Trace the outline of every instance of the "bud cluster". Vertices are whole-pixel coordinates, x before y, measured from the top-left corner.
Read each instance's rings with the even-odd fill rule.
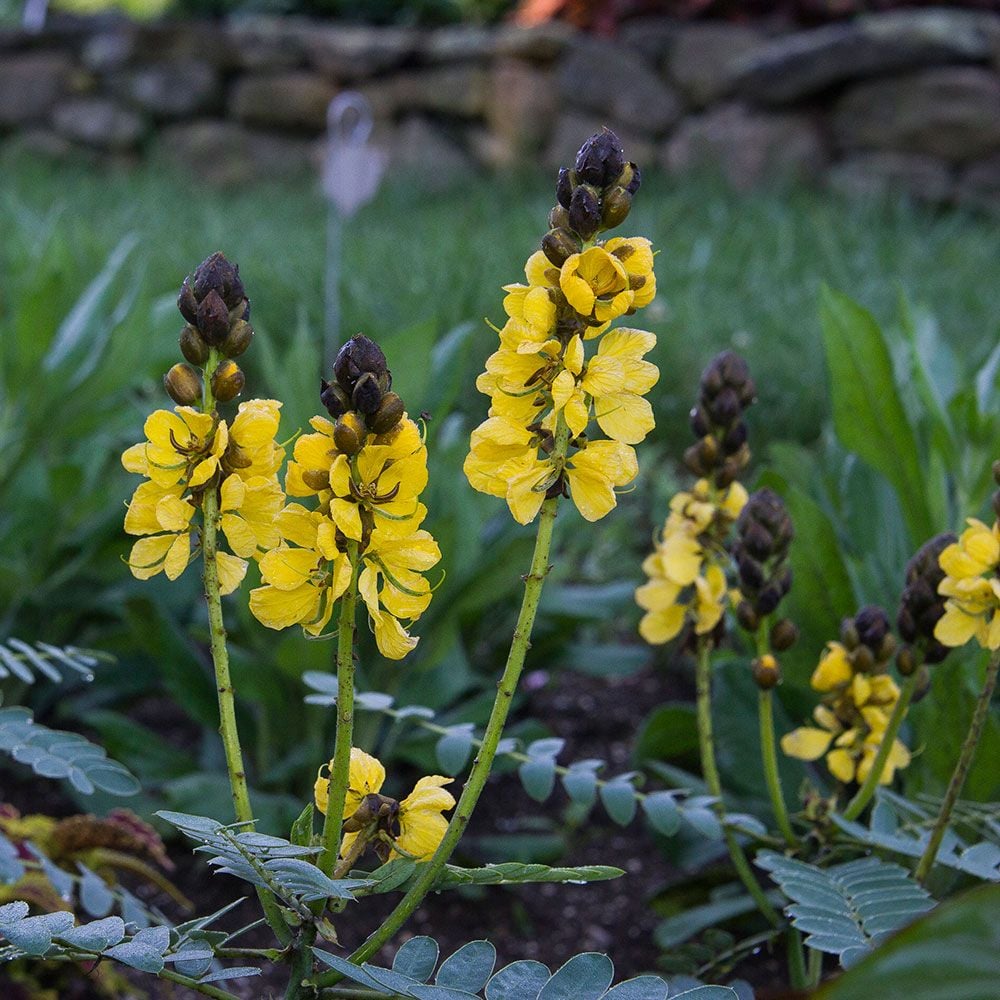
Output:
[[[585,142],[578,152],[574,168],[560,168],[556,190],[557,204],[551,211],[549,217],[550,230],[542,239],[542,250],[554,266],[559,267],[572,255],[578,252],[600,232],[614,228],[621,224],[629,214],[632,200],[640,185],[641,177],[637,164],[626,161],[620,140],[610,129],[603,128]]]
[[[403,400],[391,390],[392,378],[384,354],[377,344],[363,335],[357,334],[340,349],[334,364],[334,382],[321,380],[321,402],[335,421],[334,442],[339,450],[349,456],[357,455],[364,443],[366,432],[385,435],[396,426],[405,414]]]
[[[845,618],[841,623],[840,639],[854,673],[882,674],[887,673],[890,661],[898,645],[892,633],[888,616],[882,608],[874,605],[867,605],[858,610],[854,617]]]
[[[695,475],[712,478],[718,487],[725,487],[737,479],[749,463],[750,453],[747,441],[748,432],[743,417],[745,412],[756,400],[756,388],[745,359],[730,350],[716,356],[705,370],[701,378],[699,402],[690,415],[692,431],[700,439],[685,451],[684,462]]]
[[[216,252],[204,261],[183,283],[178,299],[178,308],[187,323],[181,332],[179,340],[181,352],[188,362],[175,364],[164,377],[165,390],[179,405],[195,405],[200,402],[203,393],[200,369],[207,364],[213,349],[224,358],[214,369],[211,376],[212,397],[221,402],[227,402],[239,395],[245,384],[245,376],[233,359],[247,350],[254,332],[249,322],[250,308],[237,265],[231,264],[221,252]]]
[[[945,598],[938,593],[938,588],[946,575],[939,562],[941,552],[958,540],[952,532],[936,535],[921,546],[907,564],[905,572],[905,584],[900,600],[897,622],[899,633],[905,644],[900,651],[898,662],[901,673],[910,674],[915,667],[914,646],[919,650],[918,656],[925,664],[941,663],[950,649],[935,638],[934,630],[945,611]]]
[[[794,536],[793,524],[783,501],[775,492],[766,488],[751,494],[737,521],[737,537],[733,547],[733,557],[737,566],[741,600],[737,610],[738,619],[746,630],[755,631],[762,619],[774,612],[791,587],[792,571],[788,563],[789,549]],[[789,626],[778,622],[772,640],[775,648],[785,649],[793,643],[796,636]]]

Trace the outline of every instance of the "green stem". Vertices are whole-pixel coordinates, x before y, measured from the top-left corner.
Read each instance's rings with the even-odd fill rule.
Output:
[[[759,722],[761,749],[765,778],[777,824],[788,845],[795,848],[798,844],[798,840],[792,828],[783,796],[778,768],[773,717],[773,689],[761,689],[759,693]]]
[[[235,712],[235,693],[231,678],[226,633],[223,619],[217,559],[220,516],[218,490],[211,483],[202,494],[203,523],[202,528],[203,580],[208,613],[210,646],[215,675],[220,721],[219,733],[222,740],[236,819],[254,829],[254,823]],[[290,943],[291,935],[272,894],[258,887],[258,895],[269,923],[282,944]],[[206,413],[214,412],[214,400],[211,389],[211,376],[219,362],[219,353],[212,348],[204,373],[203,408]]]
[[[878,787],[901,724],[905,716],[917,683],[919,670],[915,671],[906,679],[896,703],[871,768],[863,783],[843,812],[844,819],[852,821],[858,817],[870,801]]]
[[[352,564],[352,578],[348,588],[341,598],[337,648],[337,677],[338,683],[336,728],[334,756],[330,766],[327,808],[322,834],[323,850],[319,860],[319,868],[329,877],[334,868],[340,845],[345,800],[349,785],[350,756],[353,743],[354,701],[354,639],[356,623],[357,585],[360,565],[357,543],[352,541],[348,543],[347,556]]]
[[[787,937],[787,953],[790,984],[795,991],[805,989],[807,981],[807,975],[804,954],[804,949],[801,934],[795,928],[790,928]]]
[[[714,752],[714,739],[711,710],[710,642],[701,638],[698,643],[696,673],[697,705],[697,723],[702,771],[709,793],[716,798],[715,810],[721,822],[725,819],[725,808],[722,796],[722,789]],[[723,822],[723,836],[733,864],[741,880],[761,912],[772,925],[780,926],[781,919],[770,903],[755,876],[733,832],[727,828]]]
[[[818,950],[809,948],[808,954],[807,986],[811,989],[818,987],[822,977],[823,953]]]
[[[921,883],[925,881],[931,870],[949,822],[952,811],[964,784],[985,723],[1000,667],[1000,651],[995,651],[991,656],[982,688],[976,703],[971,723],[925,851],[915,871],[915,879]]]
[[[217,1000],[237,1000],[237,995],[208,984],[202,984],[191,978],[164,968],[157,974],[159,978],[173,982],[199,993]]]
[[[464,832],[488,778],[525,661],[545,579],[549,569],[549,558],[559,497],[549,497],[542,504],[533,556],[525,584],[522,602],[505,668],[498,685],[498,692],[484,733],[482,745],[476,757],[445,835],[430,861],[422,865],[419,877],[392,912],[364,943],[348,958],[357,965],[374,955],[396,932],[416,909],[437,880]],[[564,421],[560,416],[551,459],[558,463],[565,462],[569,433]],[[328,974],[319,985],[328,985],[336,981]]]

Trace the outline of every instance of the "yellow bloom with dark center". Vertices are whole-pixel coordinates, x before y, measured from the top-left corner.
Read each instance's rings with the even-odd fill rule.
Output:
[[[350,559],[337,547],[334,524],[319,511],[310,511],[298,504],[288,504],[277,517],[276,525],[283,539],[293,544],[282,544],[264,554],[260,561],[261,576],[264,585],[250,592],[250,610],[265,627],[279,630],[298,623],[311,635],[319,635],[331,619],[334,604],[350,585],[352,570]]]
[[[430,775],[420,779],[410,794],[398,803],[398,831],[392,831],[393,848],[388,858],[407,857],[420,862],[429,859],[440,845],[449,824],[442,814],[455,806],[455,798],[443,787],[453,782],[453,778],[437,775]],[[385,778],[385,769],[377,759],[352,747],[349,774],[349,788],[345,798],[344,819],[348,819],[356,813],[366,795],[380,794]],[[321,774],[315,783],[314,794],[317,808],[325,815],[328,806],[329,780]],[[344,834],[339,854],[343,857],[349,853],[360,831]]]
[[[217,473],[229,440],[227,424],[191,407],[178,405],[174,411],[157,410],[147,418],[144,427],[147,440],[129,448],[122,454],[122,463],[127,471],[143,475],[161,486],[170,487],[180,485],[193,488],[203,485]]]
[[[258,559],[267,551],[279,545],[281,536],[276,524],[276,517],[285,505],[285,496],[278,483],[276,477],[260,475],[245,479],[235,474],[224,479],[220,491],[221,528],[231,548],[238,557]]]
[[[302,435],[296,439],[293,449],[293,460],[288,463],[286,474],[285,489],[289,496],[302,497],[313,496],[329,489],[330,470],[336,457],[339,453],[333,439],[334,424],[325,417],[315,416],[309,420],[315,433]]]
[[[505,312],[513,320],[527,325],[535,331],[547,336],[555,327],[557,311],[553,292],[559,285],[559,270],[554,268],[542,252],[538,251],[528,259],[525,268],[528,285],[512,284],[502,286],[507,293],[503,304]]]
[[[944,613],[935,626],[934,637],[944,645],[951,647],[961,646],[974,638],[984,648],[996,651],[1000,646],[1000,521],[991,527],[976,519],[969,519],[967,528],[956,542],[946,547],[941,553],[938,563],[946,575],[939,585],[938,593],[946,598]]]
[[[240,449],[241,463],[233,469],[240,478],[248,480],[258,477],[275,477],[284,459],[285,450],[275,441],[279,426],[281,402],[269,399],[253,399],[241,403],[229,429],[229,449]]]
[[[656,282],[653,270],[654,258],[651,242],[644,237],[634,237],[622,238],[609,239],[603,248],[621,261],[627,273],[630,287],[634,294],[631,309],[645,308],[656,296]]]
[[[634,306],[635,292],[631,289],[628,273],[622,261],[602,247],[595,246],[567,258],[560,271],[560,287],[570,306],[585,319],[590,319],[596,324],[604,324],[622,315]],[[592,332],[587,336],[596,336],[599,332]]]

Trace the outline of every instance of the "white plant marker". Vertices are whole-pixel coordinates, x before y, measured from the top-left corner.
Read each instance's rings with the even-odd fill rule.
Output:
[[[330,373],[340,342],[340,287],[344,220],[351,218],[374,197],[386,166],[386,154],[369,143],[373,126],[373,116],[368,100],[356,91],[346,91],[337,95],[330,103],[327,114],[327,145],[323,175],[323,191],[329,202],[325,286],[326,301],[324,355],[325,372]]]

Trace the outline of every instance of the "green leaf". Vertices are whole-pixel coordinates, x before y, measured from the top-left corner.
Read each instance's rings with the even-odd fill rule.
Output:
[[[899,932],[847,972],[822,988],[816,995],[816,1000],[855,1000],[859,997],[904,997],[908,1000],[981,1000],[996,996],[998,977],[997,956],[1000,952],[1000,887],[991,885],[977,887],[940,905],[931,912]]]
[[[637,807],[637,802],[634,785],[628,779],[616,778],[600,786],[600,795],[602,803],[611,819],[619,825],[626,826],[631,822],[635,815]]]
[[[436,746],[437,759],[441,767],[447,775],[456,775],[464,768],[472,752],[474,727],[472,723],[464,723],[459,725],[451,727],[448,732],[441,737]]]
[[[634,753],[637,761],[651,760],[673,760],[695,756],[698,749],[698,739],[695,709],[691,704],[667,703],[660,706],[647,716],[641,725],[636,741]]]
[[[668,951],[687,941],[708,928],[753,911],[758,904],[745,892],[723,894],[723,889],[729,890],[735,887],[727,886],[719,889],[708,903],[686,909],[661,921],[654,931],[654,940],[660,949]],[[769,896],[775,904],[780,902],[780,894],[773,890]]]
[[[645,975],[624,981],[611,989],[606,995],[604,1000],[666,1000],[668,993],[667,984],[657,976]]]
[[[416,936],[404,942],[395,955],[392,966],[392,970],[422,982],[427,982],[437,964],[439,953],[439,946],[433,938],[426,936]]]
[[[243,966],[241,967],[232,967],[219,970],[203,976],[198,981],[201,983],[210,983],[257,976],[261,975],[261,970],[255,967]]]
[[[880,329],[873,316],[846,296],[823,285],[820,299],[820,314],[827,364],[830,376],[834,426],[842,443],[888,479],[900,495],[901,507],[913,542],[918,543],[932,535],[936,529],[928,507],[916,438],[907,418],[896,385],[890,353]]]
[[[470,869],[447,865],[435,885],[435,890],[463,885],[486,885],[540,883],[582,883],[608,880],[620,877],[625,873],[621,868],[597,865],[570,867],[552,867],[545,864],[517,862],[504,862]]]
[[[453,988],[476,994],[482,989],[493,972],[496,960],[496,949],[489,941],[479,940],[464,945],[443,962],[435,978],[435,983],[440,986]]]
[[[518,771],[522,785],[529,796],[539,802],[545,802],[552,793],[554,787],[556,772],[556,766],[554,758],[544,757],[530,760],[521,764]]]
[[[931,908],[934,904],[928,893],[911,878],[905,868],[870,857],[837,865],[825,870],[766,850],[756,857],[756,864],[768,872],[794,904],[785,909],[794,926],[806,935],[805,944],[814,949],[838,955],[843,966],[848,967],[869,952],[883,937]]]
[[[574,762],[562,776],[561,780],[565,790],[572,801],[586,808],[590,808],[596,800],[597,794],[597,769],[604,764],[601,760]]]
[[[7,906],[0,913],[0,932],[12,945],[28,955],[41,956],[48,950],[52,943],[52,938],[70,929],[74,924],[74,918],[72,913],[61,911],[18,919],[8,922],[6,916]],[[7,905],[16,907],[17,903]]]
[[[313,833],[313,826],[314,808],[313,803],[309,802],[296,819],[291,828],[289,840],[294,845],[307,846],[311,844]]]
[[[531,960],[522,960],[510,964],[494,974],[487,984],[485,992],[486,1000],[535,1000],[540,990],[550,979],[551,974],[548,968],[539,962]]]
[[[102,952],[121,941],[125,935],[125,924],[121,917],[111,916],[100,919],[68,929],[57,936],[59,941],[73,948],[93,952]]]
[[[607,955],[593,952],[576,955],[554,973],[538,994],[537,1000],[599,1000],[604,996],[611,984],[614,974],[614,965]]]
[[[77,863],[82,875],[79,885],[80,902],[86,912],[95,917],[103,917],[110,912],[114,904],[114,898],[104,881],[95,873],[81,863]]]
[[[674,797],[674,793],[667,791],[659,791],[646,794],[642,801],[642,808],[651,826],[660,833],[670,837],[676,834],[681,824],[681,814]]]

